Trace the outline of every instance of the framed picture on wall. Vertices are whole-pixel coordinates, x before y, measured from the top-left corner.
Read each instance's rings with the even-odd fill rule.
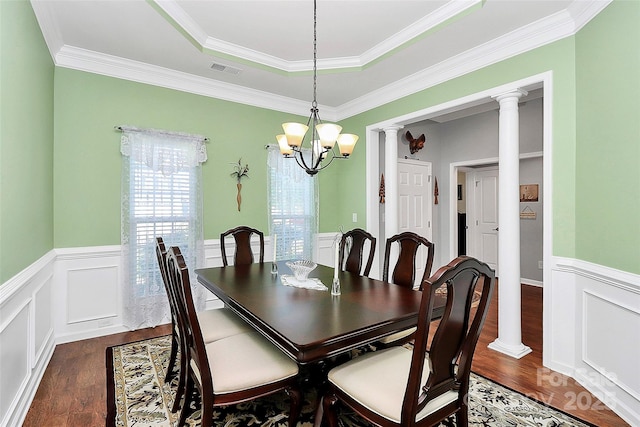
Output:
[[[462,185],[460,184],[458,184],[457,187],[457,199],[458,201],[462,201],[463,199]]]
[[[527,184],[525,185],[520,185],[520,202],[538,202],[538,184]]]

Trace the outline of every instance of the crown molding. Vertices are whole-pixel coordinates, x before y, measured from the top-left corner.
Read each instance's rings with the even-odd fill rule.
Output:
[[[150,2],[155,9],[202,51],[212,55],[229,57],[237,62],[254,64],[261,68],[272,69],[286,74],[308,72],[313,69],[313,60],[295,61],[289,61],[284,59],[209,36],[174,0],[151,0]],[[401,49],[413,40],[449,21],[477,7],[482,7],[484,0],[452,0],[433,12],[412,24],[358,56],[335,58],[327,58],[317,61],[318,70],[328,70],[362,68],[392,51]]]
[[[573,35],[608,5],[612,0],[573,2],[574,7],[557,13],[497,38],[478,47],[462,53],[440,63],[341,105],[337,108],[338,120],[344,119],[421,91],[455,78]]]
[[[580,1],[576,0],[565,10],[531,24],[393,83],[336,107],[320,106],[325,120],[338,121],[356,115],[506,59],[573,35],[605,8],[613,0],[596,0]],[[304,116],[308,115],[309,103],[304,101],[214,80],[144,63],[64,45],[60,32],[56,26],[47,1],[31,0],[32,5],[46,42],[56,66],[79,70],[182,91],[243,104]],[[345,63],[322,62],[324,67],[348,68],[350,59]],[[294,69],[304,69],[304,63],[292,65]],[[192,37],[202,39],[203,34],[190,33]]]
[[[222,82],[166,68],[65,45],[53,58],[56,66],[153,85],[228,101],[289,113],[307,116],[310,103],[270,93]],[[327,117],[327,110],[336,110],[329,107],[319,106],[324,109],[323,114]]]
[[[48,2],[42,1],[31,0],[31,4],[45,41],[51,56],[54,60],[56,55],[64,45],[62,36],[59,28],[53,16],[52,8],[52,4]]]

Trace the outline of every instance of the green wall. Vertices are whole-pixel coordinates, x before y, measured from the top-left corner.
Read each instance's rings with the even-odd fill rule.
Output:
[[[283,121],[304,118],[177,91],[61,68],[54,69],[28,2],[0,2],[2,56],[1,139],[0,159],[2,170],[0,205],[0,282],[4,282],[52,248],[109,245],[120,243],[120,135],[113,126],[122,124],[207,134],[209,159],[203,166],[204,189],[205,239],[217,238],[222,230],[245,223],[266,230],[266,144],[273,143]],[[576,35],[398,100],[343,121],[344,129],[362,136],[350,161],[336,161],[327,172],[320,173],[320,232],[365,225],[365,126],[546,71],[553,71],[553,203],[554,255],[581,259],[639,274],[638,249],[640,234],[634,215],[640,208],[640,177],[636,164],[639,159],[638,80],[640,73],[637,21],[640,15],[638,2],[615,1]],[[240,156],[251,166],[251,178],[243,182],[243,212],[237,212],[235,204],[235,183],[228,173]],[[360,221],[353,225],[350,214],[357,213]]]
[[[117,125],[131,125],[139,127],[171,130],[206,135],[211,141],[207,143],[208,159],[203,165],[204,218],[205,239],[217,239],[222,231],[243,224],[268,231],[267,216],[266,144],[275,144],[275,135],[281,132],[281,122],[306,119],[273,111],[153,86],[58,67],[55,76],[55,135],[54,176],[56,184],[54,189],[55,247],[75,247],[120,244],[120,214],[121,174],[120,133],[113,128]],[[249,179],[243,180],[242,210],[238,213],[236,202],[236,181],[230,176],[232,165],[240,159],[250,167]]]
[[[640,274],[640,166],[640,72],[640,1],[617,1],[608,7],[591,21],[576,37],[577,124],[576,237],[576,258]]]
[[[25,0],[15,1],[0,1],[0,172],[0,285],[53,249],[52,178],[53,156],[53,83],[54,67],[42,35],[29,2]]]

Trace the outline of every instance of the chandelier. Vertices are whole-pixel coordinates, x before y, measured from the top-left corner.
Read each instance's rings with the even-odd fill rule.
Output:
[[[350,134],[341,134],[342,127],[332,123],[324,123],[320,120],[317,101],[317,14],[316,0],[314,0],[313,67],[313,100],[311,106],[311,114],[306,124],[292,122],[282,124],[284,134],[276,136],[281,154],[287,158],[295,158],[299,166],[312,176],[328,166],[336,158],[347,158],[351,154],[358,139],[358,135]],[[310,150],[303,150],[304,136],[311,127],[309,142]],[[334,149],[337,142],[340,154],[336,154]]]

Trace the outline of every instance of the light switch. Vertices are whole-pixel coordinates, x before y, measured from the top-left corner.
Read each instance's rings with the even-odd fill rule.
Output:
[[[357,213],[352,213],[352,222],[356,223],[357,221]]]

